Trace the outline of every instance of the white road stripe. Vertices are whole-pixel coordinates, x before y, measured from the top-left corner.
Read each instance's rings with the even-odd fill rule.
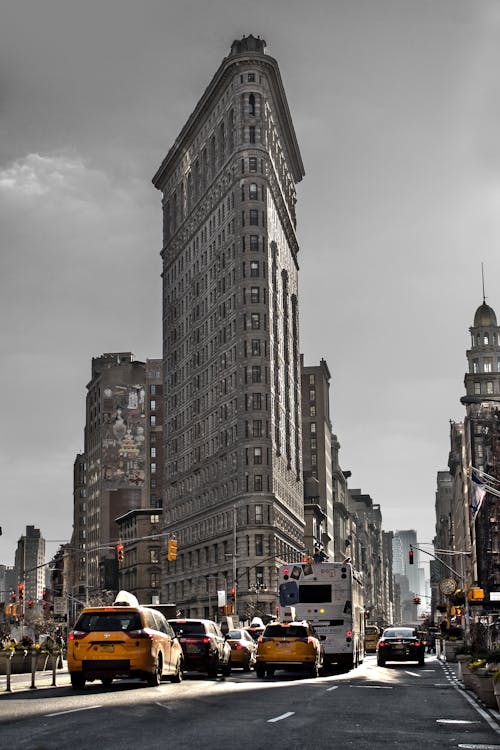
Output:
[[[465,720],[457,719],[438,719],[435,721],[439,724],[456,724],[465,725],[481,723],[478,721]]]
[[[295,712],[287,712],[285,713],[272,719],[268,720],[268,723],[271,723],[276,722],[294,715]]]
[[[72,713],[86,710],[90,710],[101,707],[101,705],[98,705],[94,706],[83,707],[75,709],[44,715],[47,717],[53,717]]]
[[[338,688],[337,684],[336,686],[331,687],[327,689],[327,693],[329,691],[332,691],[338,689]]]
[[[421,674],[412,672],[407,670],[405,670],[406,673],[412,676],[421,677]]]
[[[351,688],[375,689],[393,689],[393,687],[391,686],[371,685],[350,685]]]

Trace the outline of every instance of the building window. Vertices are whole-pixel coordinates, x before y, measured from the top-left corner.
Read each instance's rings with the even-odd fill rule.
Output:
[[[315,376],[314,374],[310,374],[309,377],[309,383],[310,385],[314,385],[315,383]]]
[[[261,410],[262,408],[262,394],[260,393],[252,393],[252,409],[255,410]]]
[[[248,82],[255,82],[255,74],[253,73],[249,73],[248,76]]]
[[[152,396],[156,395],[156,386],[155,384],[151,384],[150,387],[150,395]]]
[[[160,562],[159,557],[159,552],[157,548],[153,549],[150,549],[150,563],[158,563]]]
[[[258,235],[250,235],[250,250],[253,251],[258,251],[259,247],[259,239]]]
[[[249,157],[249,172],[252,173],[257,173],[257,158],[255,157]]]
[[[256,582],[258,586],[263,587],[264,587],[264,569],[260,567],[256,569]]]
[[[260,447],[254,447],[253,452],[253,463],[256,465],[261,465],[262,463],[262,448]]]
[[[250,126],[249,129],[249,141],[252,145],[256,143],[256,130],[255,126]]]
[[[256,183],[251,183],[249,186],[249,199],[252,200],[257,200],[258,198],[258,187]]]
[[[255,475],[254,478],[254,491],[257,492],[262,492],[263,490],[263,479],[262,475]]]
[[[479,371],[479,361],[476,359],[474,359],[472,365],[473,363],[473,373],[478,373]]]
[[[252,383],[260,383],[261,381],[261,367],[257,365],[253,365],[251,369],[251,377]]]
[[[316,418],[316,407],[315,405],[311,405],[309,411],[309,416],[314,418],[315,416]]]
[[[251,328],[255,330],[260,329],[260,314],[258,313],[252,313],[251,316]]]
[[[256,209],[250,209],[249,214],[249,224],[254,226],[258,226],[259,223],[258,218],[258,210]]]
[[[316,434],[316,423],[312,422],[310,425],[310,433],[312,434]]]
[[[489,345],[489,335],[488,333],[484,333],[483,338],[483,344],[485,345]]]
[[[314,388],[311,388],[309,391],[309,398],[310,402],[314,402],[316,398],[316,393]]]
[[[256,504],[255,507],[255,523],[258,524],[262,524],[263,522],[263,505],[261,504]]]
[[[263,433],[263,431],[262,420],[253,420],[253,425],[252,430],[254,438],[255,437],[262,437]]]
[[[150,415],[150,424],[152,427],[156,426],[156,416],[154,415]]]
[[[490,395],[493,394],[493,382],[489,381],[486,384],[486,393]]]
[[[251,287],[250,292],[250,299],[251,303],[259,303],[260,299],[260,288],[258,287]]]
[[[312,453],[311,456],[311,462],[312,466],[316,466],[317,464],[317,455],[316,453]]]
[[[260,356],[261,354],[261,342],[258,338],[257,340],[253,339],[251,342],[251,350],[252,356]]]
[[[160,518],[159,514],[151,514],[150,519],[150,523],[154,525],[159,524],[160,520]]]
[[[156,400],[154,399],[153,398],[150,402],[150,407],[151,411],[155,411],[156,409]]]
[[[480,395],[481,391],[480,382],[474,382],[474,394],[476,395]]]
[[[150,467],[151,474],[156,474],[157,467],[156,463],[152,463],[151,462]]]
[[[256,278],[254,277],[259,277],[259,262],[257,261],[251,261],[250,264],[250,276]]]
[[[311,450],[316,450],[317,446],[317,442],[316,437],[311,437],[310,440],[310,446]]]
[[[262,534],[258,534],[256,535],[255,536],[255,555],[258,556],[263,556],[264,552],[263,551],[263,536]]]
[[[488,358],[484,360],[484,371],[485,373],[489,373],[492,372],[492,362],[491,358]]]
[[[152,572],[150,576],[150,587],[154,589],[160,588],[159,587],[159,574],[156,572]]]
[[[150,449],[150,457],[152,458],[156,458],[156,447],[154,446],[153,445]]]

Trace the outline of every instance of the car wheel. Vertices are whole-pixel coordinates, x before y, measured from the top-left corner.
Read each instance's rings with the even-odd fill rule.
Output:
[[[258,663],[255,667],[255,671],[257,678],[262,679],[265,677],[266,670],[265,669],[265,665]]]
[[[176,669],[174,673],[171,678],[170,677],[172,683],[181,683],[183,679],[183,665],[182,658],[179,658],[178,663],[177,661]]]
[[[110,687],[113,681],[113,678],[109,677],[108,677],[100,679],[104,687]]]
[[[227,677],[231,675],[232,668],[231,661],[230,659],[225,666],[224,664],[221,669],[221,672],[224,677]]]
[[[83,674],[81,673],[72,673],[71,676],[71,682],[73,689],[83,689],[85,686],[85,678]]]
[[[155,687],[159,686],[161,683],[162,671],[162,658],[160,653],[155,664],[154,671],[148,674],[146,679],[148,686]]]
[[[274,673],[275,671],[273,667],[267,667],[266,672],[268,677],[270,678],[274,676]]]
[[[377,657],[377,665],[380,666],[385,666],[385,660],[379,657]]]

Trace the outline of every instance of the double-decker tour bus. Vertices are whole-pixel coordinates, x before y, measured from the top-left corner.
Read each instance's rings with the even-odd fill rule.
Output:
[[[340,669],[349,670],[363,661],[364,655],[364,604],[362,575],[354,570],[351,563],[330,562],[316,563],[303,562],[279,566],[278,572],[279,616],[283,619],[286,608],[294,607],[296,620],[307,620],[312,623],[324,647],[324,666],[336,665]]]

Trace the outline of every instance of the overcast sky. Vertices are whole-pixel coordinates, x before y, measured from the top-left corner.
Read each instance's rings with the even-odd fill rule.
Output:
[[[70,540],[72,528],[72,473],[75,454],[83,450],[86,385],[90,378],[91,358],[110,351],[132,351],[138,359],[161,356],[161,197],[151,184],[152,177],[235,38],[253,33],[267,40],[267,52],[278,60],[306,172],[298,188],[301,343],[307,365],[325,358],[332,374],[331,401],[333,427],[341,443],[341,467],[352,472],[350,486],[370,494],[380,504],[385,530],[415,528],[421,541],[432,541],[437,470],[447,470],[450,419],[461,422],[469,327],[482,298],[481,265],[484,261],[487,301],[500,316],[500,151],[500,2],[491,0],[224,0],[0,0],[0,180],[2,368],[0,563],[13,565],[15,547],[27,524],[38,526],[46,540]],[[51,555],[60,544],[52,541],[47,546]]]

